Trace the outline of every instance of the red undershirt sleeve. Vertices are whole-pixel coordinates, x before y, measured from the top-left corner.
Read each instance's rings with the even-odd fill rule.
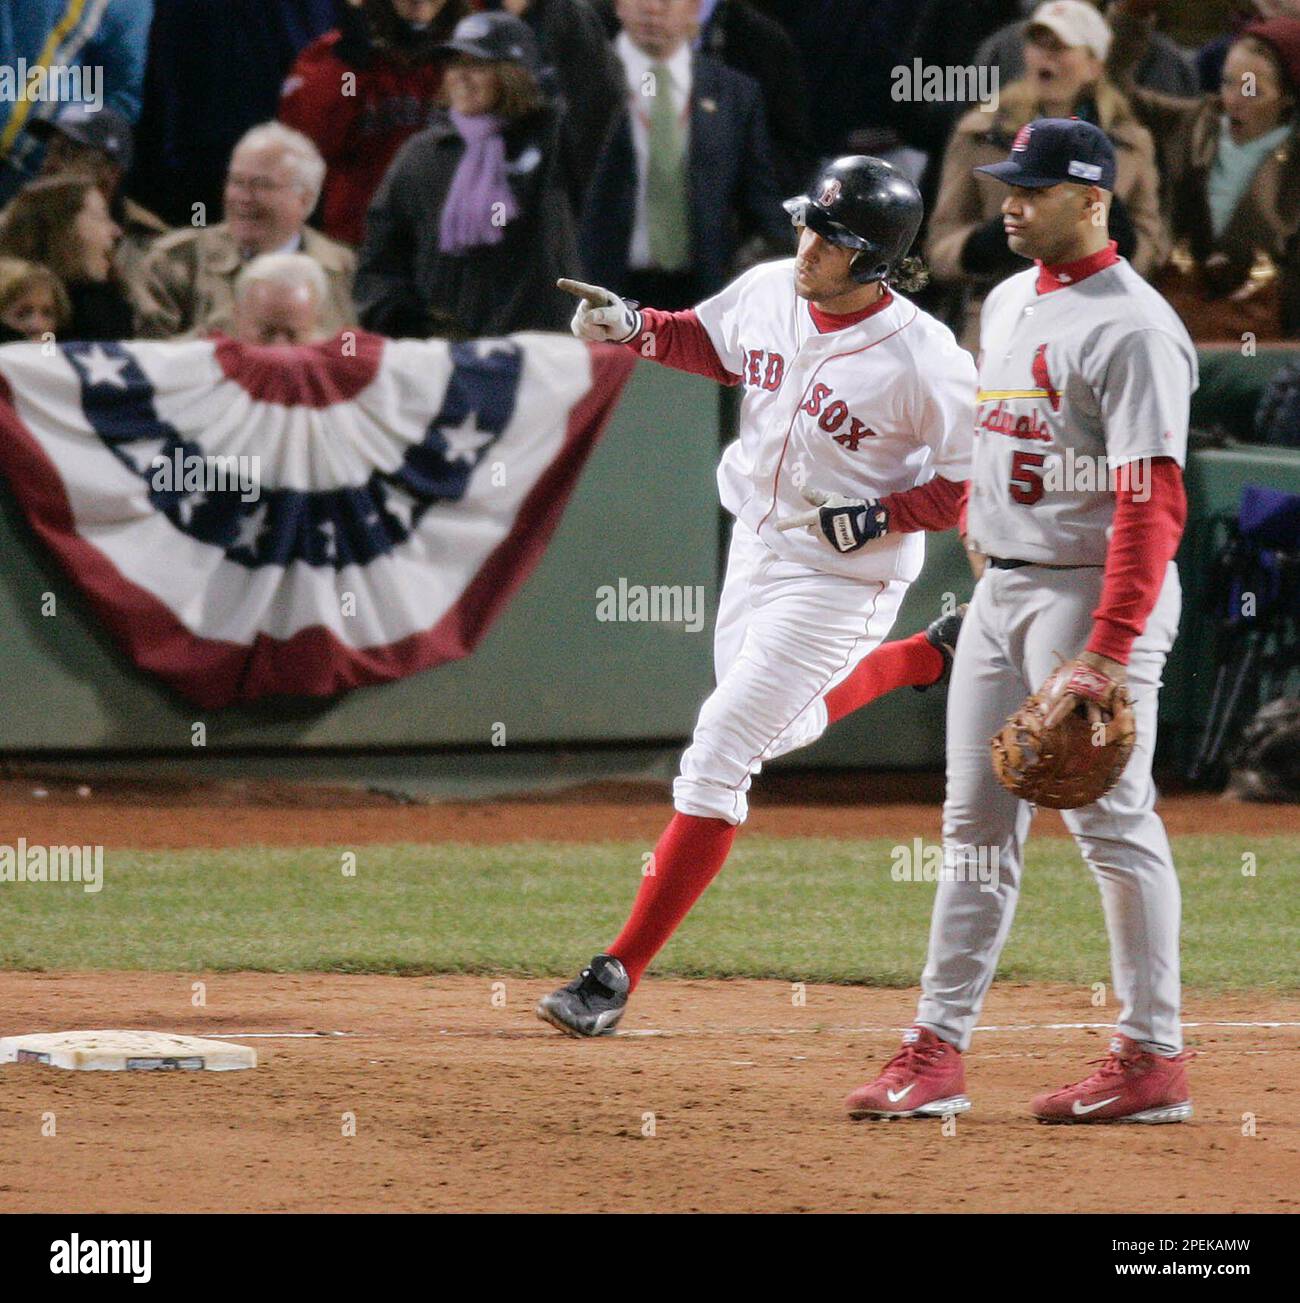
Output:
[[[1093,613],[1093,627],[1086,650],[1127,664],[1134,640],[1142,634],[1163,586],[1169,562],[1177,551],[1186,520],[1187,504],[1181,469],[1173,458],[1157,458],[1129,464],[1129,471],[1116,491],[1116,503],[1099,604]],[[1141,477],[1132,468],[1144,463],[1146,475]]]
[[[705,377],[730,386],[740,383],[741,377],[724,366],[706,330],[693,309],[677,312],[669,312],[651,308],[641,308],[642,330],[624,345],[641,356],[678,370]]]
[[[922,485],[886,496],[880,500],[889,512],[889,533],[903,533],[925,531],[942,531],[956,527],[963,514],[967,481],[954,481],[937,476]]]

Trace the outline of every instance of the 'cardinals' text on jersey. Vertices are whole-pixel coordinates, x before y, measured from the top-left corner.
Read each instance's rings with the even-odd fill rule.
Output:
[[[982,311],[979,389],[968,517],[968,546],[987,555],[1058,565],[1105,565],[1116,488],[1127,476],[1135,492],[1142,491],[1131,467],[1142,460],[1166,457],[1183,464],[1186,453],[1190,396],[1197,384],[1197,357],[1187,332],[1169,304],[1122,259],[1067,287],[1039,294],[1034,267],[1010,277],[990,292]]]

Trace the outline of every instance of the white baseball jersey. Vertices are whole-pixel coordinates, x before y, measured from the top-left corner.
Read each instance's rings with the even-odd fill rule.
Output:
[[[1114,486],[1129,474],[1119,469],[1144,458],[1170,457],[1182,465],[1185,459],[1190,396],[1197,383],[1197,354],[1183,325],[1169,304],[1122,259],[1070,286],[1038,294],[1036,267],[1006,279],[989,294],[982,311],[978,401],[968,519],[968,544],[986,555],[1060,565],[1104,565],[1114,510]]]
[[[847,555],[834,551],[819,531],[777,531],[777,521],[809,510],[800,488],[808,487],[855,498],[874,499],[923,484],[938,474],[956,482],[969,478],[976,375],[973,363],[946,327],[896,292],[885,306],[855,324],[821,334],[806,302],[795,293],[792,258],[757,265],[695,310],[724,366],[743,379],[739,437],[726,449],[717,472],[722,505],[756,533],[777,557],[826,572],[866,580],[914,580],[923,563],[924,543],[920,533],[889,535]]]

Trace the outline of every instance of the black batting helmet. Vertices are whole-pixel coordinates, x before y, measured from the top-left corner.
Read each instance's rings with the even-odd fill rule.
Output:
[[[887,279],[908,252],[919,228],[923,213],[922,199],[915,185],[889,164],[879,158],[857,155],[838,158],[821,172],[807,194],[787,200],[784,205],[796,225],[806,225],[828,242],[858,251],[850,265],[850,275],[861,284]]]

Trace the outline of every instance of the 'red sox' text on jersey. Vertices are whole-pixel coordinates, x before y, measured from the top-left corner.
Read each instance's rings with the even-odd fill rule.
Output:
[[[976,383],[975,365],[944,326],[892,289],[853,323],[823,316],[795,294],[790,258],[758,265],[695,310],[722,364],[743,384],[739,436],[724,453],[718,473],[722,504],[781,558],[858,579],[915,579],[923,563],[924,545],[920,532],[886,536],[849,555],[835,553],[810,531],[778,532],[777,520],[808,510],[800,489],[807,487],[872,500],[922,484],[939,474],[954,482],[968,478]]]

